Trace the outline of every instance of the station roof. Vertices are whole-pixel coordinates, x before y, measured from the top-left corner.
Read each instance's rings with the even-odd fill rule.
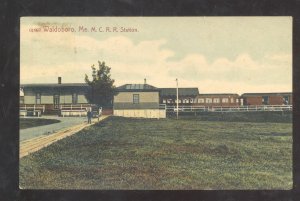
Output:
[[[132,91],[159,91],[159,89],[151,85],[147,84],[127,84],[117,87],[117,91],[121,92]]]
[[[205,96],[240,96],[238,94],[234,93],[209,93],[205,94],[201,94],[197,95],[200,97]]]
[[[40,84],[20,84],[21,88],[28,88],[41,87],[39,88],[48,87],[86,87],[89,85],[85,83],[64,83],[60,84],[56,83],[42,83]]]
[[[64,83],[60,84],[56,83],[42,83],[40,84],[21,84],[20,87],[24,92],[31,90],[34,91],[57,91],[55,90],[64,91],[84,91],[88,89],[89,87],[89,85],[85,83]]]
[[[288,96],[292,95],[292,92],[274,92],[270,93],[245,93],[240,96],[244,97],[257,96]]]
[[[200,93],[199,92],[198,88],[178,88],[178,95],[181,96],[196,96]],[[176,88],[159,88],[161,93],[159,94],[163,97],[170,97],[177,96]]]

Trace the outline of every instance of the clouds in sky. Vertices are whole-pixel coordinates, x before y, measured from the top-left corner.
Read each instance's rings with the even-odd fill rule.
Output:
[[[84,74],[91,74],[91,64],[97,65],[98,60],[105,61],[108,66],[112,67],[111,73],[116,82],[117,86],[122,84],[131,83],[143,83],[143,79],[146,78],[148,83],[158,87],[175,87],[175,79],[178,78],[180,87],[198,87],[201,93],[221,93],[230,92],[234,93],[259,92],[292,91],[292,56],[290,52],[284,52],[267,53],[260,59],[254,59],[250,52],[240,52],[235,58],[219,57],[209,61],[206,55],[198,52],[191,52],[180,57],[181,58],[174,57],[177,51],[167,46],[170,42],[168,38],[158,37],[154,39],[136,41],[127,36],[121,35],[112,35],[108,37],[100,39],[83,34],[65,33],[31,33],[27,32],[29,26],[25,25],[21,27],[21,83],[51,83],[56,82],[58,76],[63,76],[63,82],[83,82],[84,78]]]

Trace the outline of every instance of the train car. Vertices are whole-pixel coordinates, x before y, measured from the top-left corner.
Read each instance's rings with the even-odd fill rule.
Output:
[[[245,93],[241,95],[241,99],[243,100],[244,105],[292,105],[292,93],[290,92],[279,92],[277,93]]]
[[[189,106],[194,104],[195,99],[199,93],[199,92],[198,88],[194,87],[195,88],[179,88],[178,91],[178,102],[179,106]],[[177,99],[177,95],[176,88],[160,88],[160,104],[165,104],[168,106],[174,106],[178,103],[176,103]]]
[[[213,107],[216,106],[238,106],[242,103],[240,103],[240,99],[238,94],[230,93],[223,93],[217,94],[198,94],[194,101],[194,104],[192,105],[199,106]]]

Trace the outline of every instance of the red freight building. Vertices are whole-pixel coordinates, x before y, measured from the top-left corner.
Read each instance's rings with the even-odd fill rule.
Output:
[[[243,100],[244,105],[292,105],[292,93],[286,92],[282,92],[284,93],[245,93],[241,95],[241,97]]]

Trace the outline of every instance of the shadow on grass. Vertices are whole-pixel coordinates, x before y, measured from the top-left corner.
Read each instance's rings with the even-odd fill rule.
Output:
[[[47,119],[31,118],[20,118],[20,129],[24,129],[28,128],[41,126],[46,125],[57,123],[61,122],[59,121],[61,120],[51,119]]]

